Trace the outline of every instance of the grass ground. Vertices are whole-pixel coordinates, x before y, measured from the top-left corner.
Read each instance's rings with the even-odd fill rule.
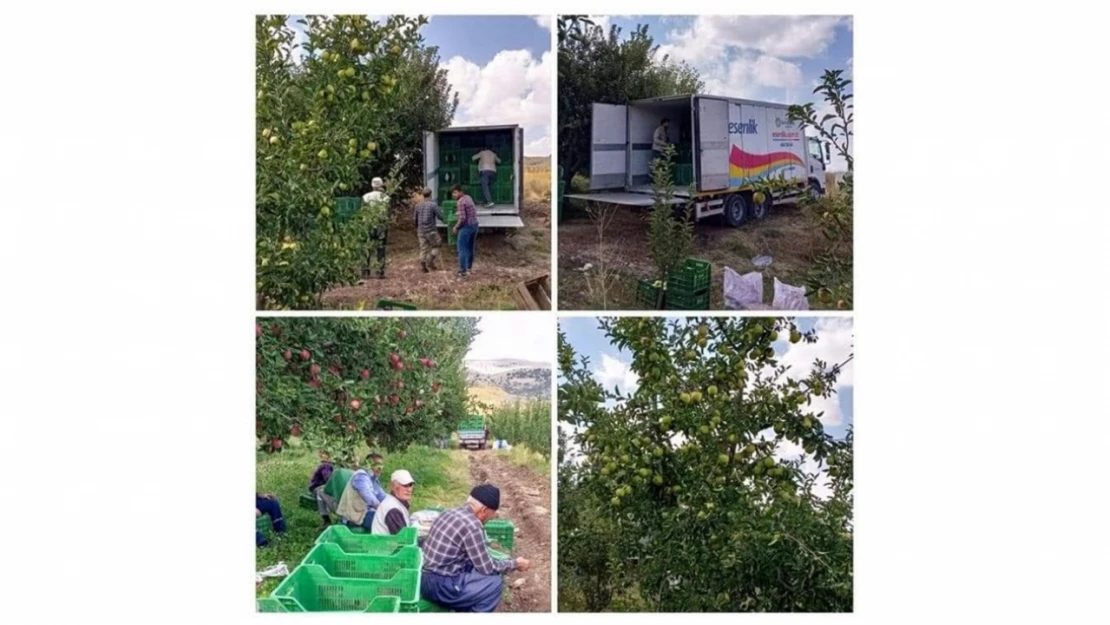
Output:
[[[399,207],[388,235],[386,280],[370,279],[362,284],[335,288],[323,295],[323,306],[330,309],[357,310],[371,309],[380,298],[412,304],[424,310],[512,310],[517,308],[512,296],[519,283],[549,274],[551,269],[551,177],[550,158],[530,158],[526,159],[524,178],[525,196],[521,212],[524,227],[516,230],[480,230],[476,245],[476,255],[472,275],[461,281],[457,276],[457,249],[446,244],[444,229],[440,231],[442,240],[438,271],[423,274],[420,268],[418,243],[410,208]]]
[[[639,310],[644,308],[636,302],[636,282],[653,274],[653,266],[647,253],[648,211],[615,206],[612,220],[604,231],[605,251],[603,257],[599,252],[597,228],[577,201],[568,201],[565,220],[559,224],[559,307],[563,310]],[[821,233],[801,209],[793,205],[774,207],[765,221],[747,223],[739,228],[732,228],[713,218],[697,223],[691,257],[712,263],[711,309],[724,309],[723,283],[725,266],[741,274],[756,270],[762,271],[764,278],[764,304],[772,303],[774,277],[793,286],[801,286],[814,256],[824,243]],[[603,258],[614,273],[605,290],[591,284],[582,268],[591,264],[595,271]],[[760,270],[752,264],[752,258],[769,254],[773,259],[772,265]],[[825,307],[812,298],[811,308],[819,309]]]
[[[313,546],[320,530],[321,520],[316,511],[298,507],[298,496],[306,490],[310,478],[319,461],[314,454],[290,444],[281,454],[260,455],[257,464],[257,492],[273,493],[281,505],[288,530],[283,534],[270,533],[270,545],[256,550],[256,566],[258,571],[283,561],[291,572],[299,564]],[[392,471],[402,468],[409,470],[417,481],[413,497],[413,509],[418,510],[433,505],[452,507],[463,503],[471,487],[467,452],[460,450],[447,451],[415,445],[402,453],[386,454],[383,475],[388,476]],[[266,596],[280,583],[281,579],[266,579],[256,590],[256,596]]]

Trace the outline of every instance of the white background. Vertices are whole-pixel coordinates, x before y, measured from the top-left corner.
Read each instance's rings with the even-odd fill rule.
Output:
[[[459,12],[459,2],[123,3],[17,3],[5,12],[3,90],[0,99],[0,265],[4,324],[0,326],[0,479],[6,486],[0,526],[4,622],[150,623],[245,622],[254,617],[249,497],[253,484],[254,14],[258,12]],[[1103,179],[1080,176],[1108,171],[1104,97],[1105,21],[1074,2],[1028,5],[963,3],[780,2],[731,2],[731,12],[855,14],[857,217],[857,549],[855,621],[870,623],[930,623],[964,614],[984,623],[1018,616],[1067,624],[1102,613],[1107,576],[1106,459],[1108,435],[1107,240],[1110,230]],[[531,2],[530,13],[664,13],[673,3]],[[485,2],[482,13],[520,11],[519,3]],[[751,621],[786,621],[784,616],[762,615]],[[697,616],[720,623],[735,616]]]

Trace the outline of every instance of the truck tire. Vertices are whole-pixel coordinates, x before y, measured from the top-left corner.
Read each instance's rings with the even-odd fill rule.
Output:
[[[819,182],[814,179],[810,179],[807,190],[809,196],[811,200],[815,200],[819,198],[823,195],[823,192]]]
[[[729,196],[725,199],[724,206],[724,217],[727,224],[734,228],[739,227],[747,220],[749,213],[749,200],[742,194],[737,193]]]
[[[756,220],[764,220],[769,214],[770,210],[773,205],[773,196],[769,193],[765,193],[765,197],[762,204],[756,204],[753,199],[751,202],[751,215]]]

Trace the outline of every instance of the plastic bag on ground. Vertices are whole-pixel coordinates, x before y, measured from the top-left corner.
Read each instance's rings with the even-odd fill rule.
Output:
[[[724,292],[725,308],[733,310],[748,310],[764,308],[763,301],[763,280],[761,272],[752,272],[741,275],[726,265],[723,286]]]
[[[260,584],[266,577],[284,577],[289,575],[289,570],[284,562],[279,562],[279,563],[268,568],[260,572],[256,573],[256,583]]]
[[[804,287],[797,287],[781,282],[776,277],[774,280],[774,293],[772,307],[777,310],[809,310],[808,301],[806,296]]]

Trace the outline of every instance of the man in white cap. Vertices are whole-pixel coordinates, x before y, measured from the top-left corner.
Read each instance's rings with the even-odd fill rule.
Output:
[[[414,479],[407,470],[396,470],[391,476],[390,493],[379,505],[371,526],[371,534],[391,535],[396,534],[410,523],[410,509],[414,483]]]
[[[369,241],[376,250],[377,260],[376,267],[370,263],[369,252],[367,259],[367,267],[363,272],[363,278],[369,277],[375,268],[379,279],[385,279],[385,260],[389,218],[390,216],[388,203],[390,198],[384,192],[384,181],[379,177],[374,177],[371,183],[373,189],[362,197],[364,205],[371,206],[378,203],[385,204],[381,209],[383,222],[370,233]]]

